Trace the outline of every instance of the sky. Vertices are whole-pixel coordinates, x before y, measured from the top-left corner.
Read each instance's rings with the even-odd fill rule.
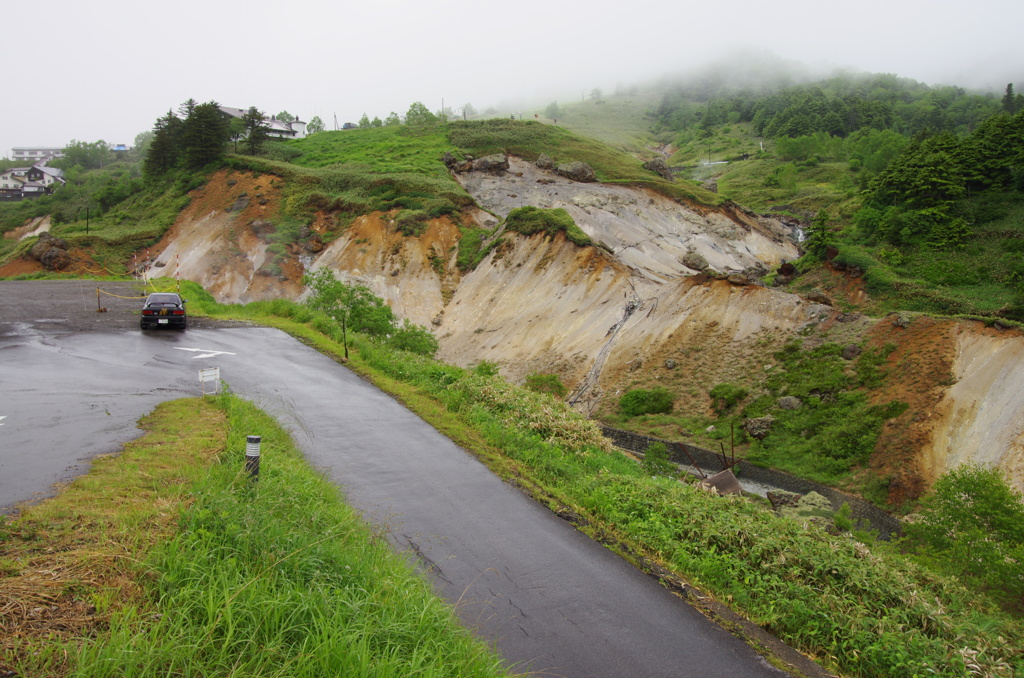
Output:
[[[641,84],[738,54],[753,62],[773,55],[814,69],[840,67],[856,71],[893,73],[925,82],[1003,90],[1008,82],[1024,93],[1024,3],[1019,0],[864,0],[840,3],[830,0],[734,0],[730,3],[665,0],[566,2],[558,0],[408,0],[264,1],[184,0],[157,3],[134,0],[50,0],[45,3],[17,2],[3,9],[0,43],[8,60],[0,90],[0,157],[11,157],[12,147],[65,145],[74,140],[132,145],[137,134],[151,129],[156,119],[189,98],[273,114],[285,110],[305,121],[317,114],[329,128],[344,122],[404,112],[417,100],[435,112],[442,107],[510,110],[576,100],[596,87],[610,94],[619,85]]]

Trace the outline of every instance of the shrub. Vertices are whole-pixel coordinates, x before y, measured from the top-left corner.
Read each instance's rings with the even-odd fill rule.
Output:
[[[392,347],[421,355],[433,357],[438,349],[438,341],[431,332],[421,326],[416,325],[405,319],[401,327],[397,328],[391,335],[387,343]]]
[[[630,391],[623,395],[619,402],[619,408],[621,413],[628,417],[650,414],[667,413],[672,411],[674,396],[669,390],[663,387],[657,387],[651,390],[636,389]]]
[[[652,444],[644,451],[644,458],[642,462],[642,467],[645,473],[654,476],[666,476],[673,477],[678,475],[678,468],[669,460],[667,449],[664,443],[658,442]]]
[[[587,246],[593,244],[591,240],[575,223],[567,211],[561,208],[551,209],[544,209],[531,206],[526,206],[511,210],[506,219],[506,228],[528,236],[541,231],[553,236],[560,231],[565,233],[567,239],[580,246]]]
[[[748,395],[748,391],[742,387],[727,383],[720,383],[712,388],[709,393],[712,399],[712,406],[716,413],[721,417],[733,410],[737,403],[742,400]]]
[[[943,569],[955,573],[969,585],[979,585],[991,592],[1007,594],[1016,599],[1016,606],[1024,603],[1024,495],[1010,486],[1003,472],[997,468],[987,468],[965,463],[943,476],[935,484],[932,493],[923,499],[920,519],[907,526],[906,531],[911,543]]]
[[[524,386],[529,390],[540,393],[546,393],[560,399],[566,395],[567,389],[556,374],[541,374],[536,372],[527,375]]]
[[[482,360],[473,367],[473,371],[478,375],[486,377],[491,377],[499,375],[499,369],[498,364],[490,361]]]

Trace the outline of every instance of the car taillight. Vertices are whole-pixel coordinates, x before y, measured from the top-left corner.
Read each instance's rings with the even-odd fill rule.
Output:
[[[144,315],[155,315],[155,311],[150,310],[146,309],[147,310],[143,310],[142,313]]]
[[[175,315],[184,315],[186,311],[179,309],[178,310],[174,310],[173,313]]]

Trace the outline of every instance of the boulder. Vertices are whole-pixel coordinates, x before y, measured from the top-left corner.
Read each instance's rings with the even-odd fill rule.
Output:
[[[816,288],[806,295],[806,299],[812,302],[830,306],[832,305],[832,301],[826,296],[824,292]]]
[[[664,159],[660,156],[643,164],[644,169],[655,172],[665,179],[670,181],[674,181],[674,175]]]
[[[509,164],[507,155],[502,153],[487,156],[474,160],[471,167],[475,171],[500,172],[508,170]]]
[[[908,313],[902,311],[895,314],[893,320],[893,326],[905,329],[910,325],[912,318]]]
[[[689,252],[680,258],[680,262],[686,267],[699,272],[707,269],[709,265],[706,259],[701,255],[695,252]]]
[[[596,181],[596,175],[593,169],[586,163],[579,161],[567,164],[561,164],[557,166],[556,173],[573,181],[588,183]]]
[[[68,246],[66,241],[44,231],[39,236],[38,240],[29,251],[30,256],[40,262],[45,269],[56,271],[65,269],[72,262],[67,250]]]
[[[547,155],[545,153],[541,153],[538,157],[535,163],[537,167],[541,169],[550,170],[554,168],[554,163],[552,159]]]
[[[777,401],[777,405],[780,409],[789,410],[799,410],[803,404],[801,400],[794,396],[782,396]]]
[[[783,507],[795,507],[802,496],[801,494],[783,490],[772,490],[767,492],[766,496],[774,510],[778,511]]]
[[[763,440],[770,432],[771,427],[775,419],[771,415],[767,415],[759,418],[753,418],[745,420],[742,427],[750,436],[758,440]]]
[[[302,241],[301,245],[304,250],[311,253],[320,253],[324,248],[322,237],[317,232],[311,232],[306,239]]]
[[[456,158],[452,154],[450,151],[446,151],[442,157],[442,162],[450,169],[454,167],[458,162]]]
[[[842,353],[842,357],[846,360],[853,360],[861,355],[863,349],[859,346],[855,344],[850,344],[845,346]]]
[[[48,270],[59,271],[68,267],[71,263],[71,258],[67,250],[56,247],[52,247],[42,254],[39,260],[43,267]]]

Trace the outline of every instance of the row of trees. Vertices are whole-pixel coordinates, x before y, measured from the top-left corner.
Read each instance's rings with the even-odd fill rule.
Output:
[[[364,129],[399,126],[403,124],[416,127],[428,125],[458,117],[466,118],[476,116],[478,112],[472,104],[466,103],[457,111],[447,106],[433,113],[421,102],[412,103],[404,117],[393,111],[383,120],[377,116],[371,119],[365,112],[358,121],[358,129]],[[320,116],[314,116],[306,127],[307,136],[325,131],[325,126]]]
[[[234,142],[236,151],[240,142],[245,153],[258,154],[268,137],[268,129],[262,112],[251,106],[241,119],[230,119],[221,111],[218,102],[198,103],[190,98],[180,108],[178,113],[170,110],[156,122],[144,165],[144,172],[147,177],[157,177],[177,168],[195,170],[206,166],[221,158],[230,142]],[[281,116],[289,116],[286,111]]]
[[[864,206],[855,214],[855,221],[863,232],[874,240],[899,245],[925,244],[935,247],[953,247],[963,244],[971,230],[963,209],[963,198],[987,191],[1024,190],[1024,110],[1014,115],[1000,113],[983,122],[974,133],[962,138],[948,132],[914,140],[881,172],[870,183]]]
[[[750,122],[758,134],[771,138],[796,137],[822,132],[837,136],[845,136],[863,129],[888,129],[911,136],[926,130],[965,133],[972,130],[985,119],[1000,110],[1014,114],[1024,104],[1024,98],[1014,94],[1011,85],[1002,100],[993,95],[969,93],[961,88],[949,86],[932,88],[915,81],[887,75],[862,77],[836,77],[811,84],[785,87],[772,92],[748,88],[706,99],[697,98],[689,89],[682,87],[667,92],[654,113],[656,128],[682,131],[695,126],[706,129],[727,123]]]

